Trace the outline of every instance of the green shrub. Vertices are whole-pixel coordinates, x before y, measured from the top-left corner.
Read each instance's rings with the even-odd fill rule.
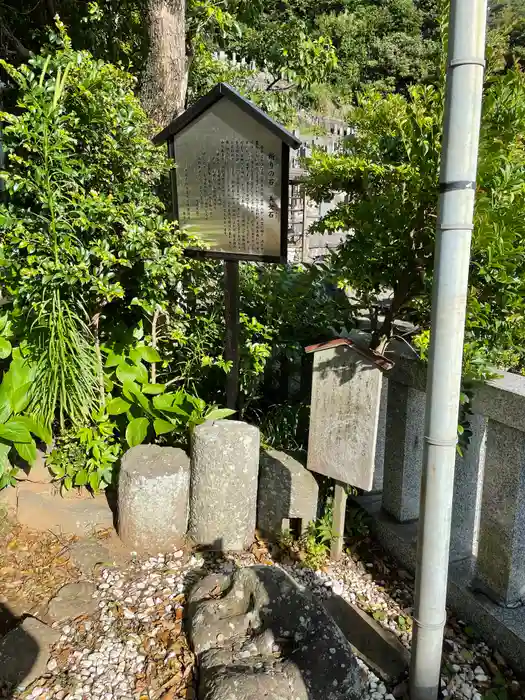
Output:
[[[35,363],[38,380],[31,387],[31,408],[46,422],[58,416],[62,426],[84,423],[105,402],[100,343],[106,334],[112,334],[116,319],[132,327],[167,307],[167,299],[177,300],[177,283],[188,262],[181,257],[185,239],[164,217],[164,207],[156,192],[169,166],[165,153],[150,144],[150,124],[133,92],[134,79],[115,66],[94,59],[87,51],[74,51],[63,31],[61,48],[36,55],[18,69],[2,62],[17,91],[17,111],[2,114],[7,167],[3,174],[8,201],[0,206],[1,250],[0,284],[9,297],[16,335],[27,342],[29,355]]]

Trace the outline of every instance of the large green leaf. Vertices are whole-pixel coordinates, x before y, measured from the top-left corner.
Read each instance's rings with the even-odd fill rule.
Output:
[[[82,469],[75,475],[74,482],[75,486],[83,486],[87,484],[88,480],[88,473],[86,469]]]
[[[29,403],[30,398],[30,394],[31,382],[27,382],[16,389],[12,392],[10,400],[12,409],[14,413],[20,413],[26,408]]]
[[[2,385],[0,388],[0,423],[4,423],[8,420],[12,413],[12,409],[10,399],[6,387]]]
[[[108,368],[116,367],[120,364],[126,362],[124,356],[114,353],[112,350],[108,355],[107,360],[106,358],[105,366]]]
[[[149,422],[147,418],[141,417],[132,420],[127,427],[126,432],[126,440],[129,446],[131,447],[142,444],[146,437],[149,426]]]
[[[18,442],[14,442],[14,446],[21,458],[26,461],[29,465],[33,465],[36,459],[37,455],[36,444],[32,441],[28,443]]]
[[[160,419],[156,419],[154,422],[154,429],[157,436],[168,433],[173,432],[177,425],[166,420]]]
[[[219,420],[230,417],[236,413],[234,410],[225,408],[219,409],[221,408],[213,409],[206,414],[205,417],[206,420]]]
[[[0,439],[15,442],[28,443],[32,442],[32,438],[28,429],[24,423],[16,419],[13,419],[0,426]]]
[[[127,363],[122,363],[117,367],[116,374],[118,378],[121,382],[129,381],[132,382],[136,381],[142,384],[148,382],[148,373],[145,367],[141,364],[135,365],[131,365]]]
[[[142,390],[144,394],[153,395],[157,395],[161,394],[165,391],[166,385],[162,384],[154,384],[148,383],[142,385]]]
[[[17,416],[16,421],[25,425],[29,431],[35,435],[46,444],[51,444],[52,440],[52,434],[51,429],[40,421],[30,416]]]
[[[2,386],[5,387],[9,395],[19,388],[22,385],[30,381],[33,373],[30,365],[24,359],[20,358],[18,359],[13,359],[10,364],[9,369],[4,376],[2,382]]]
[[[116,398],[111,399],[106,406],[107,413],[110,415],[119,415],[127,412],[131,404],[123,398],[119,397],[114,397]]]
[[[11,354],[12,348],[10,341],[4,338],[0,337],[0,359],[6,359]]]
[[[150,346],[140,346],[136,349],[139,352],[142,359],[143,360],[149,363],[155,363],[161,361],[161,357],[156,349]]]
[[[153,402],[154,407],[159,410],[167,412],[172,412],[184,416],[190,415],[185,411],[178,405],[174,403],[174,399],[176,398],[176,394],[163,394],[154,397]]]

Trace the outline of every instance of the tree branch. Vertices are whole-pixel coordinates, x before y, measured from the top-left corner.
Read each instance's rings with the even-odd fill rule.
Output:
[[[8,40],[13,46],[16,52],[22,59],[26,60],[30,57],[31,53],[18,39],[12,32],[6,23],[4,21],[3,26],[3,30]]]

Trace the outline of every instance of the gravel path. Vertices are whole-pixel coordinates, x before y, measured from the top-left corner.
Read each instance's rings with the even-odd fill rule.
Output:
[[[171,554],[133,562],[119,569],[102,569],[98,574],[95,597],[98,602],[97,613],[56,625],[62,634],[53,650],[47,674],[23,693],[15,694],[15,698],[39,698],[43,700],[169,700],[196,698],[195,687],[194,658],[188,647],[182,624],[186,592],[197,579],[211,570],[230,572],[234,567],[261,563],[261,557],[250,554],[215,560],[178,551]],[[300,582],[321,599],[337,593],[372,614],[378,622],[395,633],[406,647],[411,645],[412,581],[406,572],[398,572],[395,578],[379,579],[370,572],[373,566],[346,555],[341,561],[318,573],[295,564],[282,565]],[[487,695],[488,691],[506,688],[508,697],[524,697],[525,693],[501,657],[475,638],[472,630],[450,616],[446,634],[442,684],[443,696],[471,700],[504,700],[504,695]],[[368,669],[370,700],[390,700],[403,695],[404,686],[388,687]],[[271,564],[270,556],[266,553],[264,560]]]

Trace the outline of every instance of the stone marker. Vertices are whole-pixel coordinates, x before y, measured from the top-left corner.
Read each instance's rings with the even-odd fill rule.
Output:
[[[337,339],[307,347],[305,351],[314,353],[307,467],[312,471],[368,491],[372,489],[374,480],[375,457],[382,386],[383,370],[390,369],[392,364],[388,359],[361,346],[348,339]]]
[[[126,452],[122,459],[119,479],[118,496],[118,533],[124,544],[134,550],[156,552],[168,551],[174,546],[179,545],[187,530],[190,475],[190,460],[182,449],[152,445],[140,445],[132,448]]]
[[[47,612],[47,617],[53,622],[59,622],[69,619],[73,619],[81,615],[90,615],[96,611],[98,604],[97,600],[93,598],[96,588],[95,584],[85,581],[76,582],[64,585],[58,592],[56,596],[49,601]]]
[[[60,632],[47,626],[35,618],[27,617],[24,621],[0,640],[0,681],[11,688],[18,686],[26,687],[46,672],[46,668],[50,655],[50,648],[60,639]]]
[[[295,519],[300,521],[299,526],[300,534],[304,533],[310,521],[315,521],[317,514],[318,488],[317,481],[311,472],[291,455],[272,449],[261,452],[259,466],[259,477],[257,511],[257,526],[264,534],[279,535],[284,529],[291,529],[290,520]]]
[[[320,603],[304,590],[284,571],[276,567],[255,566],[238,570],[230,576],[210,575],[196,585],[189,596],[189,637],[198,659],[200,676],[199,697],[209,700],[253,700],[260,697],[269,700],[357,700],[364,697],[366,686],[363,672],[359,667],[347,640]]]
[[[253,541],[256,522],[257,485],[260,445],[259,429],[240,421],[224,420],[220,421],[208,421],[196,427],[193,436],[189,535],[197,544],[220,550],[241,550],[250,546]]]

